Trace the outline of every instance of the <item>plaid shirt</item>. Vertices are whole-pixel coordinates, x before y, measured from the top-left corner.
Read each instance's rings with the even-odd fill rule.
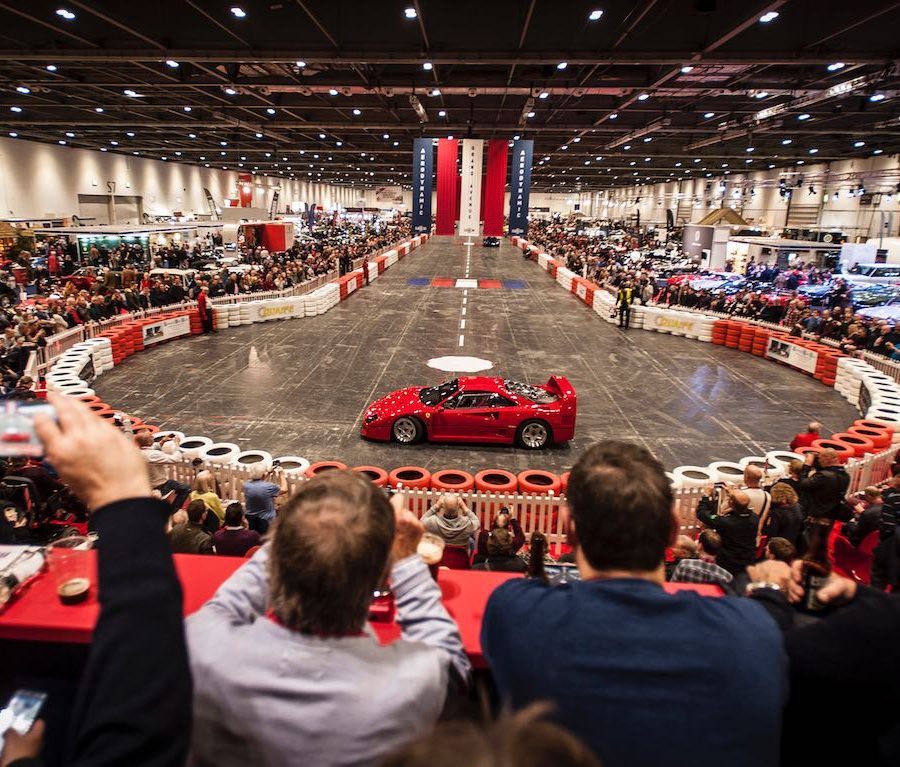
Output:
[[[671,577],[671,582],[679,582],[718,585],[728,590],[733,579],[732,574],[715,563],[699,559],[682,559],[678,563]]]

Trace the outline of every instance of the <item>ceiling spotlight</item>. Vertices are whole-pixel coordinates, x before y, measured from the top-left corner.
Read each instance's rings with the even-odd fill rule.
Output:
[[[190,106],[184,106],[183,109],[184,112],[190,112],[192,111],[192,107]]]
[[[16,106],[12,106],[11,108],[10,106],[10,111],[17,113],[21,113],[23,111],[21,107]]]
[[[237,92],[234,88],[230,87],[226,87],[225,89],[224,87],[224,92],[226,95],[233,96],[237,94]]]
[[[535,117],[535,113],[534,111],[530,111],[525,115],[529,118],[531,118]]]
[[[568,64],[566,61],[562,61],[558,63],[556,68],[559,70],[564,70],[567,68]]]
[[[65,8],[60,8],[56,10],[56,14],[62,18],[70,21],[76,19],[76,14],[73,12]]]
[[[14,138],[17,137],[18,137],[18,133],[14,132],[9,132],[9,136]]]
[[[642,93],[636,98],[640,101],[644,101],[648,99],[649,99],[649,95],[645,93]]]
[[[853,143],[855,148],[860,148],[864,146],[866,142],[860,140]]]
[[[538,98],[543,99],[544,99],[548,98],[550,94],[546,91],[543,91],[539,93]]]
[[[57,70],[57,66],[52,64],[50,64],[46,66],[46,70],[52,72],[56,72]]]
[[[845,67],[845,62],[835,62],[828,65],[827,70],[832,72],[837,71]]]
[[[591,11],[588,17],[590,21],[596,21],[600,19],[605,11],[598,9],[596,9]]]
[[[625,144],[627,145],[624,145],[623,149],[626,150],[626,151],[631,149],[633,145],[629,144]]]
[[[759,17],[759,23],[769,23],[779,17],[779,13],[776,11],[771,11],[764,14]]]
[[[883,100],[887,97],[882,93],[877,93],[870,96],[869,100],[872,102],[878,102]]]
[[[195,139],[197,138],[197,134],[193,133],[189,133],[188,136],[191,139]]]
[[[119,142],[114,140],[111,140],[110,143],[113,146],[118,146],[119,144]]]
[[[441,96],[441,92],[438,88],[434,88],[430,91],[429,95],[433,97]]]
[[[131,89],[126,89],[122,92],[127,96],[133,98],[138,97],[138,93]]]
[[[761,92],[757,92],[754,96],[755,98],[760,99],[765,98],[769,95],[768,92],[762,91]]]
[[[263,134],[259,132],[258,132],[254,134],[257,139],[261,139],[263,138]]]
[[[751,146],[747,146],[749,147],[746,147],[745,151],[749,153],[755,151],[755,147]]]
[[[31,93],[31,89],[28,87],[24,85],[20,85],[16,87],[16,91],[22,94],[27,94]]]
[[[228,142],[226,141],[220,141],[220,146],[224,146],[223,147],[228,145]]]
[[[135,133],[130,131],[125,134],[129,137],[134,137],[135,135]]]
[[[332,88],[328,90],[328,92],[330,96],[334,96],[338,95],[338,91],[336,89]]]
[[[652,137],[648,136],[643,138],[643,142],[646,143],[652,142]]]
[[[243,8],[237,6],[233,6],[230,10],[234,17],[242,19],[246,17],[246,13]]]
[[[579,137],[574,137],[572,140],[573,143],[577,143],[581,141],[581,138]]]
[[[792,143],[792,139],[788,138],[785,139],[781,141],[782,145],[788,145]]]
[[[432,63],[427,61],[423,63],[423,69],[426,71],[430,71],[434,68],[433,67]]]
[[[356,116],[360,116],[362,111],[357,108],[355,108],[352,110],[352,114]]]
[[[710,119],[716,116],[714,112],[707,112],[702,116],[706,119]]]
[[[95,107],[95,112],[100,113],[104,112],[104,109],[101,107]]]
[[[399,141],[394,141],[393,144],[394,147],[399,146]]]
[[[614,112],[609,115],[608,119],[612,120],[617,119],[618,115],[619,114]]]
[[[513,138],[516,141],[520,139],[520,134],[515,134]]]
[[[818,148],[810,148],[809,151],[810,154],[814,154],[819,152]]]
[[[811,115],[808,113],[803,113],[799,115],[798,116],[798,120],[804,121],[810,119]]]
[[[271,107],[266,109],[266,113],[270,115],[274,115],[276,114],[276,110],[275,109]]]
[[[445,110],[441,110],[438,112],[438,116],[441,117],[445,117],[447,113],[446,112]]]
[[[873,151],[873,155],[879,155],[883,153],[883,150],[881,149],[876,149],[874,150]]]
[[[70,138],[75,138],[75,133],[71,132],[66,132],[65,135]]]
[[[404,11],[405,18],[409,19],[413,19],[417,18],[417,12],[415,8],[411,7],[407,7]]]
[[[168,67],[173,68],[177,68],[180,66],[178,62],[172,59],[167,59],[165,62]]]
[[[67,142],[64,140],[60,140],[57,142],[61,145],[66,145]]]

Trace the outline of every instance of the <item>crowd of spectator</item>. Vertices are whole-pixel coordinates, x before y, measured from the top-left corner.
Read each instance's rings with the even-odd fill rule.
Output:
[[[279,471],[257,473],[243,487],[244,502],[269,523],[261,534],[249,524],[240,501],[224,497],[212,468],[196,460],[190,485],[168,479],[170,464],[182,461],[176,441],[156,446],[120,431],[75,400],[54,396],[59,420],[36,419],[48,462],[90,511],[90,526],[99,536],[101,611],[75,710],[66,764],[449,765],[470,754],[476,765],[772,765],[889,764],[897,746],[888,736],[900,721],[900,598],[834,575],[815,585],[820,611],[802,615],[805,579],[796,551],[803,553],[810,528],[842,522],[857,529],[852,536],[895,536],[896,509],[900,509],[900,470],[888,489],[871,488],[856,508],[845,509],[846,473],[828,450],[771,485],[762,470],[749,466],[741,486],[707,491],[696,512],[705,527],[696,540],[678,535],[671,487],[662,467],[645,448],[611,440],[588,448],[571,470],[563,522],[577,579],[560,587],[540,578],[512,578],[492,591],[481,628],[481,648],[501,704],[522,714],[485,730],[475,700],[485,671],[474,672],[456,624],[441,602],[441,589],[417,551],[424,534],[436,535],[487,570],[518,571],[548,556],[538,533],[529,544],[511,509],[498,508],[486,530],[458,495],[444,495],[418,520],[401,494],[389,496],[359,473],[333,470],[308,481],[288,499]],[[246,557],[246,562],[184,623],[172,551]],[[372,594],[383,589],[387,572],[401,639],[382,646],[366,630]],[[3,767],[39,765],[41,725],[25,736],[7,731]],[[718,599],[662,589],[666,580],[718,584],[728,595]],[[844,704],[840,726],[825,737],[809,728],[824,706]],[[551,707],[541,715],[528,707],[544,701]]]

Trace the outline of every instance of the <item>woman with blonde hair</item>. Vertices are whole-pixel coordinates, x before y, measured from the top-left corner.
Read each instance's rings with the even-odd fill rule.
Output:
[[[198,472],[193,481],[190,501],[202,500],[211,513],[206,518],[216,517],[215,531],[224,522],[225,510],[219,497],[216,492],[216,479],[210,471],[203,470]]]

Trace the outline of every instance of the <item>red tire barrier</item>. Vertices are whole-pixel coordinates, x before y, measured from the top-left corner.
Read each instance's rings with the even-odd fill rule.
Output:
[[[812,452],[813,453],[820,453],[822,448],[818,447],[802,447],[794,451],[800,455],[804,456],[808,453]]]
[[[348,466],[344,463],[339,461],[319,461],[321,462],[312,463],[306,471],[305,473],[308,478],[312,478],[324,472],[331,470],[346,470]]]
[[[88,403],[88,408],[93,411],[96,412],[107,410],[112,410],[108,404],[98,399],[96,402]]]
[[[893,437],[895,430],[894,425],[890,423],[873,419],[857,419],[853,424],[854,427],[872,428],[877,429],[889,431]]]
[[[833,438],[828,439],[820,439],[813,442],[812,447],[820,449],[833,449],[837,454],[840,462],[844,463],[851,458],[855,457],[855,451],[854,447],[847,443],[842,442]]]
[[[892,434],[889,430],[881,428],[877,429],[858,426],[852,426],[847,429],[847,433],[861,436],[871,440],[876,449],[879,451],[890,447],[892,442]]]
[[[95,395],[77,395],[76,399],[89,405],[91,404],[100,403],[102,404],[100,398]]]
[[[848,445],[854,450],[855,456],[860,457],[876,450],[874,443],[869,439],[861,435],[847,432],[837,433],[832,435],[832,439]]]
[[[389,476],[387,471],[379,467],[362,465],[364,466],[359,466],[353,467],[352,471],[357,472],[362,474],[372,481],[378,487],[384,487],[387,485]]]
[[[502,493],[513,493],[517,492],[518,486],[518,481],[516,476],[510,472],[500,469],[488,469],[478,472],[475,476],[475,488],[479,491],[483,492]]]
[[[156,434],[160,431],[160,427],[153,425],[144,423],[137,428],[133,428],[134,433],[143,432],[148,432],[152,434]]]
[[[402,485],[403,488],[416,489],[428,489],[431,485],[431,473],[424,468],[415,466],[403,466],[397,468],[390,472],[388,481],[390,486],[396,488]]]
[[[561,489],[561,481],[559,476],[550,472],[541,470],[526,470],[519,473],[518,477],[520,492],[528,494],[547,494],[551,492],[559,496]]]
[[[431,477],[431,486],[433,489],[458,492],[463,492],[473,489],[474,485],[474,478],[472,474],[462,470],[451,469],[435,472]]]
[[[560,475],[561,491],[564,495],[567,491],[569,478],[571,473],[567,471]]]

